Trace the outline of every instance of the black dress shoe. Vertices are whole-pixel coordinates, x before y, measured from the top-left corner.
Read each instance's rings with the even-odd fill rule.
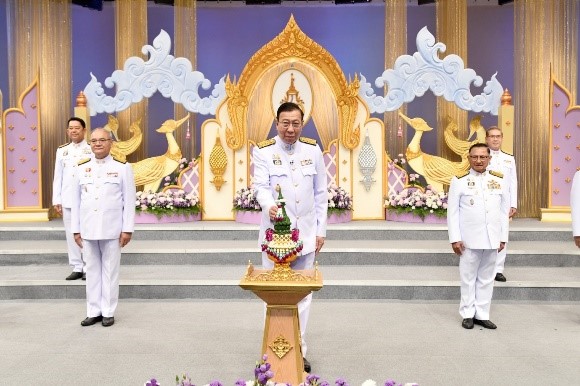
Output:
[[[113,325],[114,323],[114,317],[104,317],[102,320],[102,324],[104,327],[108,327]]]
[[[82,279],[84,281],[86,281],[86,272],[83,272]]]
[[[489,320],[479,320],[474,318],[473,322],[478,325],[480,325],[488,329],[496,329],[497,327],[496,325]]]
[[[497,273],[495,277],[495,281],[502,282],[506,282],[507,280],[505,276],[501,273]]]
[[[304,370],[306,373],[310,373],[311,371],[311,366],[309,362],[306,358],[303,358],[304,366]]]
[[[462,327],[466,329],[473,329],[474,327],[474,319],[472,318],[464,318],[462,322]]]
[[[67,278],[66,276],[66,280],[77,280],[82,278],[83,277],[83,273],[81,272],[72,272]]]
[[[88,317],[81,321],[81,326],[89,326],[93,325],[102,320],[103,320],[103,318],[102,316],[99,316],[95,317]]]

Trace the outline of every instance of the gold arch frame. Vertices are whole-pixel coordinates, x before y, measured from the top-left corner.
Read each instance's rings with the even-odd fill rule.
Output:
[[[233,150],[238,150],[246,145],[248,103],[261,76],[270,69],[282,62],[304,62],[318,70],[327,80],[334,94],[337,106],[339,126],[339,137],[343,146],[351,150],[358,146],[360,139],[360,128],[353,128],[358,106],[358,91],[360,84],[357,75],[352,82],[348,82],[340,67],[332,55],[321,46],[310,38],[300,29],[292,14],[290,19],[282,32],[256,52],[247,63],[242,72],[238,81],[231,81],[229,75],[226,80],[226,88],[228,115],[233,127],[226,129],[226,145]]]

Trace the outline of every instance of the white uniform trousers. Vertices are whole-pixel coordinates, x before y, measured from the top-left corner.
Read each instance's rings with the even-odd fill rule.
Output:
[[[83,246],[87,268],[86,288],[87,302],[87,317],[94,317],[102,315],[104,317],[113,317],[118,303],[119,291],[119,275],[121,252],[121,248],[119,244],[119,239],[97,240],[87,240],[83,239]]]
[[[495,276],[495,266],[497,255],[497,250],[493,249],[472,249],[466,248],[460,258],[459,267],[461,283],[461,298],[459,312],[462,318],[470,318],[474,317],[480,320],[489,320],[489,316]]]
[[[74,240],[74,237],[71,230],[71,209],[62,207],[62,212],[67,244],[67,250],[68,254],[69,264],[73,269],[74,272],[81,272],[86,271],[86,267],[84,265],[82,257],[82,249],[78,246]]]
[[[496,269],[495,273],[503,273],[507,254],[507,249],[508,243],[506,243],[504,249],[497,254]]]
[[[306,357],[307,345],[305,339],[306,327],[308,322],[312,297],[312,293],[309,294],[298,303],[299,325],[301,336],[302,356]],[[291,263],[291,267],[295,270],[299,270],[314,269],[315,252],[314,252],[301,256],[293,262]],[[265,253],[263,253],[262,264],[264,269],[272,269],[274,266],[274,262],[267,258]]]

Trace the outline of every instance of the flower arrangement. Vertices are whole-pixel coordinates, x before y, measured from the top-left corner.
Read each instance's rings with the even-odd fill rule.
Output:
[[[389,170],[393,170],[395,167],[395,165],[401,168],[407,173],[408,177],[408,181],[410,186],[426,188],[426,184],[423,184],[422,180],[420,175],[416,173],[409,173],[408,168],[408,164],[403,154],[398,154],[398,158],[393,159],[388,165]]]
[[[169,191],[155,193],[150,191],[144,192],[140,191],[136,193],[136,197],[135,208],[137,212],[144,212],[154,214],[158,216],[179,214],[184,215],[194,215],[200,213],[201,207],[198,196],[193,193],[187,193],[182,190],[167,190]]]
[[[265,353],[261,360],[256,362],[254,370],[254,380],[250,380],[246,381],[242,379],[235,382],[235,386],[290,386],[289,384],[283,383],[276,383],[270,379],[274,378],[274,373],[271,369],[271,365],[267,361],[267,356]],[[297,386],[330,386],[329,382],[322,380],[318,375],[310,374],[306,377],[306,381]],[[187,374],[180,376],[176,375],[176,386],[195,386]],[[384,382],[383,386],[403,386],[403,385],[391,379]],[[344,379],[340,378],[335,381],[335,386],[350,386]],[[361,386],[378,386],[376,382],[372,380],[365,380]],[[155,386],[159,385],[156,379],[152,379],[144,384],[147,386]],[[205,386],[223,386],[219,381],[215,380]],[[417,383],[405,383],[404,386],[419,386]]]
[[[352,198],[348,192],[334,183],[331,183],[328,187],[328,214],[337,213],[341,213],[345,211],[353,211],[353,203]],[[256,197],[256,190],[251,186],[236,191],[233,201],[233,211],[262,211]]]
[[[411,213],[418,216],[423,220],[427,214],[433,214],[439,217],[445,217],[447,213],[447,193],[434,191],[429,184],[424,190],[420,187],[414,188],[412,187],[403,189],[402,191],[395,194],[391,194],[385,201],[385,205],[388,210],[394,210],[397,214],[406,213]]]
[[[353,203],[352,198],[348,192],[342,188],[338,186],[333,182],[328,185],[328,214],[336,213],[340,213],[353,210]]]
[[[169,175],[165,177],[160,185],[159,189],[162,190],[168,186],[179,186],[179,181],[178,181],[180,173],[186,168],[192,166],[195,160],[188,161],[186,158],[182,158],[179,162],[178,167]]]
[[[233,201],[233,211],[261,211],[261,208],[257,200],[256,195],[255,189],[251,186],[250,187],[239,189],[241,190],[236,191]]]

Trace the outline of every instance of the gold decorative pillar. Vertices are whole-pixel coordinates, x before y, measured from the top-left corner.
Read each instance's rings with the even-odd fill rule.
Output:
[[[393,68],[395,61],[398,57],[407,53],[407,0],[385,0],[385,68]],[[391,158],[397,158],[399,153],[404,153],[407,145],[407,140],[406,129],[401,129],[400,137],[398,134],[400,126],[404,127],[398,115],[398,111],[403,112],[406,116],[406,104],[397,111],[389,112],[384,113],[384,125],[386,129],[386,149]],[[388,90],[385,89],[385,95]]]
[[[147,0],[124,0],[115,2],[116,52],[116,69],[122,69],[126,60],[130,57],[135,56],[140,56],[146,61],[148,58],[141,53],[141,48],[148,44],[147,37]],[[143,130],[143,140],[141,145],[137,150],[127,157],[129,162],[133,162],[147,158],[148,128],[148,100],[144,98],[141,102],[133,104],[127,109],[118,113],[119,128],[118,132],[121,139],[125,140],[130,137],[129,126],[141,118],[141,126]]]
[[[516,0],[514,4],[515,74],[515,130],[514,147],[518,173],[518,211],[520,217],[540,217],[542,207],[546,207],[548,196],[548,158],[539,154],[549,146],[549,123],[550,62],[557,79],[566,82],[571,91],[576,89],[577,65],[577,49],[578,27],[576,11],[578,1],[540,1]]]
[[[578,57],[578,6],[579,0],[570,0],[566,1],[558,1],[550,2],[553,7],[554,33],[553,39],[554,43],[554,49],[552,53],[552,69],[558,81],[563,82],[572,95],[578,96],[577,91]]]
[[[505,152],[512,154],[514,153],[514,107],[512,103],[512,97],[507,87],[501,97],[501,104],[498,113],[498,126],[501,130],[503,134],[503,137],[501,149]]]
[[[196,0],[175,0],[174,5],[174,56],[188,58],[192,64],[192,69],[196,71],[197,65],[197,4]],[[195,150],[196,140],[196,114],[192,113],[186,125],[188,125],[174,134],[185,158],[190,159],[196,156],[200,152]],[[179,119],[189,113],[181,104],[175,104],[174,110],[175,118]],[[190,139],[185,138],[188,130],[190,133]]]
[[[446,46],[446,53],[441,55],[442,60],[446,55],[455,54],[462,58],[467,68],[467,0],[436,0],[436,7],[437,31],[437,42],[443,42]],[[442,97],[437,97],[437,129],[438,149],[439,155],[445,158],[453,160],[459,160],[459,156],[449,149],[446,144],[444,138],[444,129],[448,122],[446,117],[450,116],[457,122],[459,130],[457,136],[462,139],[466,139],[468,131],[467,128],[467,111],[461,109],[452,102],[448,102]]]
[[[17,106],[19,97],[40,73],[40,111],[42,158],[44,165],[54,165],[56,148],[66,140],[66,122],[71,114],[71,72],[71,25],[70,0],[9,0],[7,6],[9,59],[10,106]],[[51,206],[53,167],[45,167],[42,176],[43,205],[46,209]]]

